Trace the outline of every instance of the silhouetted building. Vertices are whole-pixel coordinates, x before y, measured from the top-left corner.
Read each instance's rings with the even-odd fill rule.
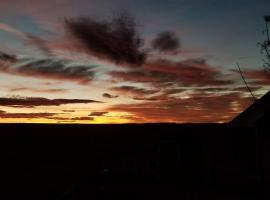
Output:
[[[265,128],[269,127],[270,119],[270,92],[268,92],[268,93],[258,100],[234,119],[231,122],[232,125],[239,126],[254,126],[259,127],[257,126],[262,126]]]
[[[260,176],[263,180],[262,181],[264,188],[264,199],[270,199],[270,189],[269,191],[270,185],[270,91],[258,100],[238,116],[231,121],[230,125],[238,127],[249,127],[254,129],[256,138],[257,164],[260,171]]]

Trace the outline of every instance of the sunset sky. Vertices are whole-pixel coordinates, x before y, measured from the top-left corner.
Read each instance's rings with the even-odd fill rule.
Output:
[[[270,83],[263,71],[263,58],[258,43],[265,40],[263,33],[265,27],[263,16],[270,14],[270,0],[249,1],[245,0],[135,0],[9,0],[0,2],[0,123],[133,123],[166,122],[189,123],[227,122],[250,105],[253,101],[237,70],[236,63],[240,65],[252,91],[259,98],[269,90]]]

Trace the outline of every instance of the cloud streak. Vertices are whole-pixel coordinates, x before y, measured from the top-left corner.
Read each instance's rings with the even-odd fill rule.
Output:
[[[89,116],[94,117],[98,117],[106,115],[108,112],[104,111],[103,112],[99,112],[95,111],[97,112],[91,112],[89,115]]]
[[[0,118],[3,119],[12,119],[10,118],[16,119],[20,119],[25,118],[29,119],[40,118],[46,118],[51,117],[57,114],[53,113],[8,113],[4,111],[0,111]]]
[[[5,73],[22,76],[46,79],[69,81],[77,82],[78,84],[85,85],[90,83],[94,77],[94,73],[93,69],[96,67],[92,66],[87,66],[71,65],[70,62],[62,60],[46,59],[28,59],[26,63],[24,60],[20,60],[13,56],[7,54],[1,53],[0,56],[0,72]]]
[[[120,94],[122,94],[134,96],[138,96],[151,95],[156,93],[160,91],[156,89],[149,89],[139,88],[131,86],[121,86],[117,87],[114,87],[110,89],[112,90],[119,93]]]
[[[17,107],[33,108],[39,106],[57,106],[69,104],[83,104],[96,103],[100,103],[102,102],[92,100],[84,99],[50,99],[39,97],[15,97],[7,98],[1,97],[0,100],[0,106]]]
[[[36,88],[22,87],[18,87],[16,88],[12,88],[8,90],[11,92],[27,91],[29,91],[35,93],[64,93],[68,90],[64,89],[40,89]]]
[[[10,33],[17,36],[17,37],[25,39],[27,38],[27,34],[24,33],[6,24],[2,23],[0,23],[0,30]]]
[[[107,93],[103,93],[103,95],[102,96],[106,98],[113,99],[114,98],[118,98],[119,96],[118,95],[114,95]]]
[[[17,68],[17,72],[20,74],[28,76],[38,77],[50,79],[61,80],[66,80],[78,82],[78,83],[83,85],[87,84],[92,80],[94,76],[94,72],[92,70],[93,67],[85,66],[69,66],[65,65],[65,62],[61,61],[55,61],[48,59],[44,59],[46,60],[39,60],[28,63]]]
[[[16,63],[18,61],[16,57],[17,56],[7,54],[3,52],[0,52],[0,61],[4,63],[1,64],[12,63]]]
[[[91,121],[95,119],[92,117],[75,117],[73,118],[69,118],[69,120],[78,121]]]

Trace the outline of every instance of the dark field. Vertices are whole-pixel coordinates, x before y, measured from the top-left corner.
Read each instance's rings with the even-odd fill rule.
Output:
[[[1,161],[0,182],[1,194],[0,199],[34,199],[38,200],[53,199],[128,199],[196,199],[239,200],[262,199],[266,193],[264,183],[264,163],[261,152],[261,141],[253,128],[233,128],[225,124],[221,125],[216,124],[194,125],[160,124],[130,125],[74,125],[12,124],[8,125],[2,124],[0,128],[0,157]]]

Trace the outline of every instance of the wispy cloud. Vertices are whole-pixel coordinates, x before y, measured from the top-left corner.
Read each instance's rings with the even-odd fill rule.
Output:
[[[95,111],[97,112],[92,112],[88,115],[92,117],[97,117],[106,115],[108,112],[104,111],[99,111],[101,112]]]
[[[78,121],[91,121],[95,119],[92,117],[75,117],[73,118],[69,118],[69,120]]]
[[[64,112],[70,113],[75,112],[75,110],[61,110]]]
[[[51,117],[57,114],[55,113],[9,113],[4,111],[0,111],[0,118],[5,119],[5,118],[10,119],[12,118],[15,119],[28,118],[26,119],[45,118]]]
[[[64,93],[68,90],[64,89],[40,89],[36,88],[22,87],[17,87],[9,89],[10,92],[28,91],[35,93]]]
[[[25,39],[27,38],[27,34],[24,33],[14,28],[7,24],[1,23],[0,24],[0,30],[10,33],[19,37],[20,38]]]
[[[94,76],[94,70],[95,66],[72,65],[68,61],[51,59],[29,59],[26,61],[17,59],[15,56],[11,56],[7,54],[2,53],[0,56],[0,72],[12,74],[21,76],[25,76],[37,78],[48,79],[58,80],[71,81],[76,82],[83,85],[90,83]]]
[[[1,64],[3,65],[12,63],[16,63],[18,60],[15,55],[10,55],[3,52],[0,52],[0,62],[2,62]]]
[[[114,95],[107,93],[103,93],[102,97],[103,95],[103,97],[112,99],[113,98],[118,98],[119,96],[118,95]]]
[[[115,87],[111,88],[111,90],[116,92],[120,94],[135,96],[138,96],[151,95],[156,93],[160,91],[157,89],[149,89],[139,88],[132,86],[118,86],[120,87]]]
[[[52,51],[49,46],[49,42],[44,39],[41,38],[41,37],[33,35],[29,33],[26,33],[15,28],[7,24],[1,23],[0,24],[0,30],[4,31],[8,33],[16,36],[22,40],[26,46],[29,45],[37,47],[40,51],[46,55],[52,55]]]
[[[124,71],[126,72],[120,71],[115,71],[109,72],[109,75],[114,79],[122,81],[134,82],[149,83],[153,83],[158,82],[165,79],[166,77],[166,75],[158,73],[145,70],[141,69],[143,70],[137,71]]]
[[[0,106],[17,107],[22,107],[31,108],[39,106],[58,106],[68,104],[80,104],[97,103],[101,103],[101,102],[93,100],[83,99],[50,99],[39,97],[10,97],[12,98],[5,97],[1,97],[0,100]]]

